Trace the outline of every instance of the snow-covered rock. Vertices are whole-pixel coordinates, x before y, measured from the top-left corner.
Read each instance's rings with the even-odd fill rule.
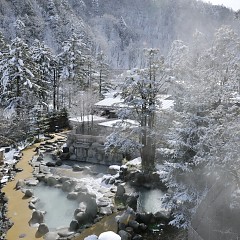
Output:
[[[117,234],[111,231],[106,231],[108,232],[104,232],[100,234],[98,240],[121,240],[121,237]]]
[[[83,239],[86,240],[98,240],[98,237],[95,235],[91,235],[89,236]]]

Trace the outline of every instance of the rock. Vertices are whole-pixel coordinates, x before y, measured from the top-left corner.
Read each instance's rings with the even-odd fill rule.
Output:
[[[109,198],[103,197],[98,199],[98,204],[97,202],[98,207],[105,207],[109,205],[110,203],[111,205],[111,200]]]
[[[21,179],[20,178],[16,184],[15,188],[18,190],[21,188],[25,187],[26,184],[24,180]]]
[[[143,240],[143,238],[140,234],[136,234],[132,239],[133,240]]]
[[[36,207],[31,201],[29,204],[29,208],[32,209],[36,209]]]
[[[131,227],[126,227],[125,231],[129,233],[131,236],[134,232],[132,227]]]
[[[111,165],[110,167],[109,165],[108,172],[108,173],[112,175],[116,175],[120,170],[120,166],[116,165]]]
[[[111,231],[106,231],[108,232],[104,232],[100,234],[98,240],[121,240],[121,237],[117,234]]]
[[[30,221],[30,224],[31,226],[37,223],[39,223],[39,224],[44,222],[44,216],[42,211],[37,210],[32,213],[32,217]]]
[[[86,186],[83,186],[79,184],[77,184],[74,189],[75,193],[76,192],[88,193],[88,190]]]
[[[56,166],[60,166],[64,163],[61,162],[63,161],[59,159],[59,161],[58,159],[55,164]]]
[[[123,213],[121,216],[117,217],[117,222],[120,223],[125,223],[123,224],[128,225],[129,221],[137,219],[136,218],[136,213],[133,211],[134,210],[128,207]]]
[[[140,223],[149,224],[151,222],[153,215],[152,213],[138,213],[136,218],[136,222],[137,221]]]
[[[51,186],[56,186],[54,185],[58,184],[58,178],[57,178],[54,176],[49,176],[46,180],[48,185]]]
[[[80,167],[79,165],[75,164],[72,166],[73,171],[83,171],[84,169],[84,167]]]
[[[123,185],[118,185],[117,187],[116,196],[115,194],[116,198],[122,199],[126,191]]]
[[[69,153],[69,147],[63,147],[62,149],[63,153]]]
[[[65,192],[71,192],[73,190],[77,183],[75,182],[77,181],[70,180],[66,180],[68,181],[63,182],[62,186],[62,190]]]
[[[31,189],[26,189],[25,191],[25,195],[23,195],[27,198],[29,198],[33,196],[33,190]]]
[[[47,161],[46,166],[51,167],[55,167],[56,165],[56,164],[52,162],[48,162]]]
[[[67,198],[71,200],[76,200],[78,196],[78,193],[76,192],[70,192],[69,194],[68,192]]]
[[[39,155],[40,156],[38,156],[36,161],[40,162],[43,161],[43,157]]]
[[[36,179],[33,178],[29,179],[26,181],[26,185],[31,186],[35,186],[40,182]]]
[[[139,223],[137,221],[133,220],[131,220],[131,222],[130,220],[128,224],[130,228],[131,227],[132,227],[135,233],[136,232],[139,230]]]
[[[170,216],[171,215],[167,212],[165,213],[159,212],[158,212],[154,214],[154,219],[159,222],[160,221],[164,221],[165,222],[169,220]]]
[[[38,228],[38,232],[42,235],[44,235],[49,232],[49,228],[48,227],[45,223],[41,223]]]
[[[137,204],[138,194],[137,196],[135,195],[131,195],[133,196],[128,196],[126,201],[126,205],[133,209],[135,212],[137,209]]]
[[[118,223],[118,229],[121,230],[125,230],[126,229],[126,225],[123,223]]]
[[[39,198],[38,197],[34,197],[31,199],[31,203],[35,204],[38,200],[39,202]]]
[[[70,224],[69,231],[77,231],[78,228],[79,230],[79,224],[77,220],[72,220]]]
[[[59,231],[58,234],[61,238],[66,238],[72,235],[73,234],[75,233],[72,231],[68,231],[67,229],[63,229]]]
[[[112,208],[110,207],[101,207],[99,212],[101,213],[99,214],[106,215],[110,215],[114,212],[112,212]]]
[[[121,240],[131,240],[131,234],[130,234],[127,232],[123,230],[120,230],[118,233],[121,238]]]
[[[139,225],[139,229],[143,232],[147,230],[147,225],[143,224],[145,223],[140,223]]]

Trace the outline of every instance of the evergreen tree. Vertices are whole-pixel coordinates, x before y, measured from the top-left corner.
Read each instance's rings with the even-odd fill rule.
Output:
[[[237,66],[239,59],[240,46],[238,37],[232,30],[227,27],[223,27],[216,32],[215,39],[211,46],[206,48],[207,44],[201,51],[193,51],[189,48],[183,47],[190,50],[185,52],[183,59],[182,57],[183,44],[178,44],[178,51],[175,51],[175,55],[174,59],[179,60],[176,68],[172,67],[176,82],[175,83],[178,87],[176,119],[175,126],[169,134],[169,145],[171,154],[168,155],[168,160],[164,165],[164,174],[162,174],[162,179],[171,191],[165,197],[165,207],[172,209],[173,219],[170,223],[178,227],[187,228],[196,209],[199,203],[204,197],[212,185],[223,177],[227,179],[226,184],[238,183],[239,174],[237,169],[239,162],[238,158],[239,132],[239,109],[234,101],[238,84],[237,79],[240,70]]]
[[[37,66],[32,60],[30,51],[27,44],[23,42],[20,38],[15,38],[17,39],[12,40],[9,51],[5,55],[1,62],[1,73],[2,71],[1,85],[3,92],[1,96],[1,102],[5,107],[6,113],[10,116],[15,114],[19,117],[21,113],[28,112],[33,108],[35,103],[44,101],[42,97],[43,89],[42,82],[38,80],[37,70]]]
[[[133,126],[129,126],[131,137],[129,134],[126,142],[123,137],[116,137],[116,132],[109,136],[106,145],[108,149],[115,146],[114,138],[117,142],[116,147],[119,148],[120,143],[119,139],[123,139],[122,143],[126,149],[128,143],[130,148],[139,148],[142,161],[142,169],[146,172],[153,171],[155,168],[156,140],[155,136],[156,130],[156,112],[159,108],[161,104],[158,99],[158,95],[166,86],[167,75],[165,71],[164,63],[163,59],[158,59],[157,57],[158,49],[150,49],[146,51],[148,62],[148,67],[145,69],[135,69],[120,87],[120,95],[123,99],[126,106],[119,113],[119,117],[122,119],[124,126],[129,124],[124,120],[127,118],[133,119],[138,122]],[[136,134],[137,134],[140,140],[136,139]],[[122,129],[126,130],[127,126]]]

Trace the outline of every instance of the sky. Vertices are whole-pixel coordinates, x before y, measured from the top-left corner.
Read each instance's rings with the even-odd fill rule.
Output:
[[[223,5],[227,7],[231,8],[236,11],[237,10],[239,10],[240,8],[240,0],[203,0],[203,1],[212,3],[214,5]]]

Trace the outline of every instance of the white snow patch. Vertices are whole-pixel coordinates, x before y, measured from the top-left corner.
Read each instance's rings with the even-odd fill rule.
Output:
[[[118,106],[118,107],[124,104],[120,104],[123,103],[124,100],[120,97],[108,97],[110,98],[106,98],[94,104],[95,106],[108,107]]]
[[[128,127],[132,128],[130,127],[135,127],[139,126],[139,123],[136,121],[128,119],[124,120],[124,123],[122,120],[118,119],[119,120],[115,120],[99,123],[98,125],[106,127]]]
[[[106,231],[108,232],[104,232],[100,234],[98,240],[121,240],[121,237],[117,234],[111,231]]]
[[[98,240],[98,237],[95,235],[91,235],[89,236],[83,239],[86,240]]]
[[[68,119],[72,122],[86,122],[91,121],[93,120],[94,122],[99,121],[105,121],[106,119],[107,118],[96,116],[98,115],[86,115],[88,116],[81,117],[81,116],[70,118]]]

